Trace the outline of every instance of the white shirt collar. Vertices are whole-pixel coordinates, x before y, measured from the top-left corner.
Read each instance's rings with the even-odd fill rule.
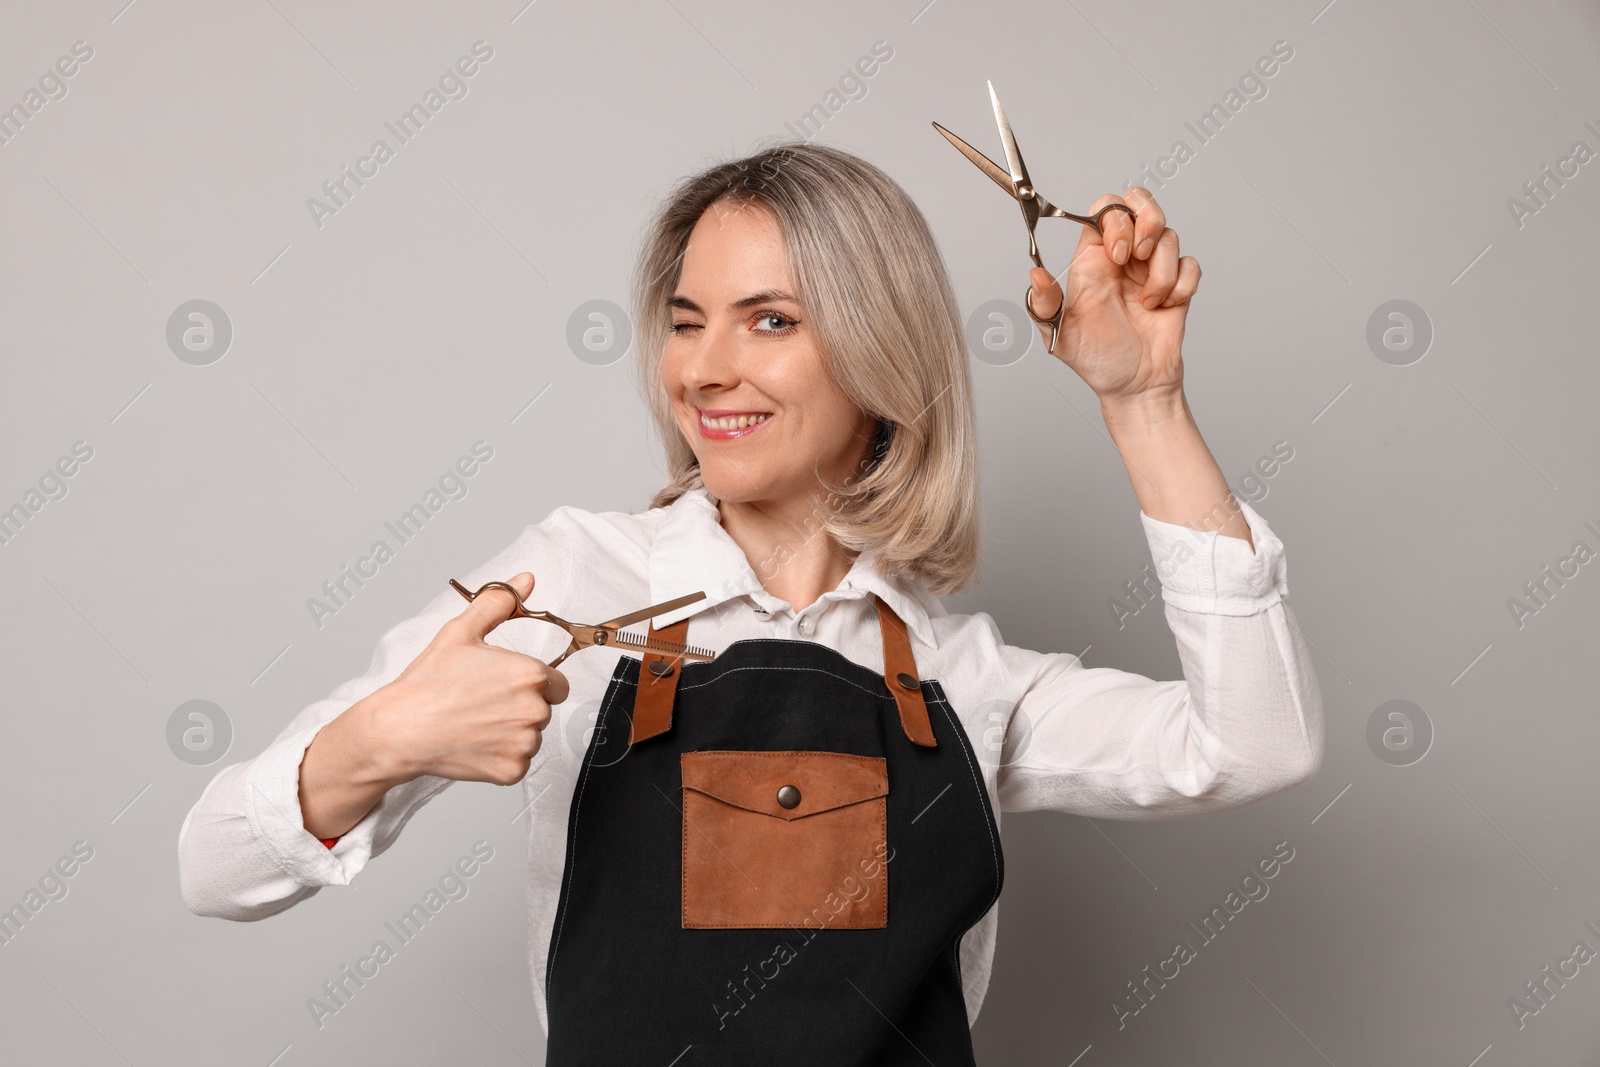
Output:
[[[702,486],[689,490],[668,506],[652,544],[649,561],[651,602],[660,603],[698,590],[706,593],[705,599],[655,617],[652,622],[659,629],[746,594],[763,606],[783,604],[766,592],[741,548],[722,527],[716,503]],[[857,599],[869,593],[879,596],[906,623],[909,633],[929,647],[937,648],[928,603],[938,603],[919,582],[888,579],[877,573],[873,551],[861,551],[836,590],[824,594],[823,599]]]

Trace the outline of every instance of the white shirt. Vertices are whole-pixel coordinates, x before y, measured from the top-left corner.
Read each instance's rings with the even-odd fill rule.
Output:
[[[871,593],[883,598],[906,623],[920,676],[940,681],[977,754],[997,818],[1002,811],[1052,810],[1115,818],[1152,818],[1240,806],[1308,779],[1320,765],[1324,745],[1322,703],[1308,649],[1291,618],[1282,543],[1248,504],[1240,503],[1255,543],[1142,517],[1185,679],[1161,682],[1112,668],[1085,668],[1074,654],[1038,652],[1005,644],[989,614],[951,615],[920,584],[885,580],[873,570],[871,553],[861,553],[838,587],[801,612],[765,592],[741,549],[721,527],[713,497],[695,489],[668,507],[632,514],[560,508],[460,581],[469,589],[528,570],[537,576],[532,604],[574,621],[597,621],[703,589],[707,599],[654,619],[658,628],[690,616],[689,642],[719,652],[741,638],[815,639],[878,673],[883,669],[881,637]],[[298,798],[298,767],[319,727],[396,677],[465,604],[448,588],[416,615],[384,633],[367,671],[301,711],[272,745],[254,759],[221,769],[190,812],[180,832],[180,878],[184,902],[197,914],[247,921],[273,915],[331,885],[345,885],[393,843],[412,814],[453,782],[428,776],[396,787],[330,850],[304,829]],[[596,710],[621,651],[591,647],[560,665],[571,685],[569,700],[555,707],[523,786],[527,812],[529,962],[539,1020],[548,1034],[544,967],[561,884],[571,796]],[[968,1023],[975,1021],[990,980],[999,903],[963,937],[960,958]],[[489,642],[548,661],[564,648],[569,636],[555,626],[520,621],[492,632]]]

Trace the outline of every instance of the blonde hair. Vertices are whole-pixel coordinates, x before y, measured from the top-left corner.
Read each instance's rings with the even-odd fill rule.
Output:
[[[692,229],[713,203],[754,204],[772,213],[786,237],[789,272],[832,379],[857,406],[879,420],[878,434],[860,477],[833,488],[820,524],[837,543],[853,551],[872,550],[884,576],[916,578],[939,597],[965,588],[977,570],[979,535],[976,434],[965,340],[959,307],[941,255],[922,214],[902,188],[880,169],[848,152],[826,146],[795,141],[710,167],[677,183],[648,229],[633,281],[640,384],[665,446],[669,480],[650,505],[664,507],[702,483],[697,459],[673,420],[660,374],[671,322],[670,306]]]

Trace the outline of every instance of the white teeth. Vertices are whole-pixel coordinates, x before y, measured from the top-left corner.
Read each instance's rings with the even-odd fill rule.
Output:
[[[701,415],[701,424],[707,428],[726,431],[753,426],[765,421],[770,417],[767,413],[756,415],[743,415],[714,418]]]

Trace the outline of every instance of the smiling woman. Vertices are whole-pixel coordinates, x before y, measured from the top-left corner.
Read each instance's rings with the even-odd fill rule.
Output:
[[[1323,756],[1322,708],[1309,653],[1288,608],[1282,543],[1247,502],[1234,500],[1183,399],[1180,339],[1200,273],[1146,189],[1126,191],[1138,213],[1110,212],[1102,233],[1085,228],[1064,288],[1036,268],[1029,306],[1061,320],[1056,356],[1090,385],[1132,481],[1152,559],[1181,558],[1158,576],[1185,679],[1162,681],[1007,644],[988,613],[951,615],[939,601],[976,575],[979,506],[972,393],[958,304],[928,225],[898,184],[870,163],[833,147],[791,143],[691,175],[672,192],[648,230],[635,281],[641,382],[667,454],[667,485],[638,513],[559,508],[465,577],[466,609],[448,590],[384,635],[366,673],[305,708],[262,755],[220,771],[179,832],[183,898],[196,913],[257,920],[353,877],[395,841],[416,810],[456,780],[522,785],[528,852],[529,963],[549,1067],[685,1062],[858,1067],[934,1062],[973,1067],[972,1027],[989,985],[1004,874],[998,813],[1047,809],[1096,817],[1153,818],[1239,807],[1308,779]],[[610,620],[607,624],[508,626],[510,618]],[[1040,582],[1093,561],[1043,559]],[[558,752],[540,748],[561,704]]]
[[[669,482],[651,506],[668,506],[689,489],[703,486],[721,501],[724,526],[763,514],[769,540],[794,523],[819,488],[835,499],[817,544],[856,553],[871,548],[887,574],[924,580],[937,596],[960,591],[975,572],[979,539],[976,445],[963,325],[942,257],[920,211],[883,171],[846,152],[821,145],[787,145],[709,169],[681,185],[656,221],[639,262],[635,315],[641,326],[639,372],[667,453]],[[805,605],[833,586],[826,584],[784,598]],[[815,457],[811,470],[792,462],[795,456]]]

